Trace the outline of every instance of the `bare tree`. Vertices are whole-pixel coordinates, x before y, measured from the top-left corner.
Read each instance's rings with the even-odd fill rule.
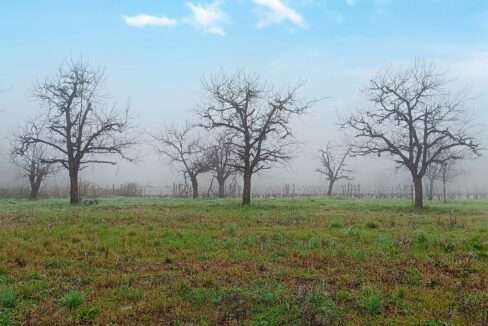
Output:
[[[443,201],[447,203],[447,184],[455,178],[465,172],[457,168],[458,161],[470,156],[466,148],[458,148],[456,149],[452,149],[444,153],[444,157],[440,158],[437,162],[433,163],[428,167],[426,175],[429,185],[428,189],[429,191],[428,195],[429,200],[433,200],[434,196],[435,181],[440,181],[443,187],[442,192]],[[437,147],[442,146],[441,142]]]
[[[194,134],[194,127],[187,122],[184,127],[180,128],[173,126],[165,129],[158,135],[152,137],[155,142],[155,147],[159,154],[167,159],[179,172],[183,174],[185,181],[189,178],[191,182],[193,198],[198,198],[198,176],[209,171],[210,169],[212,158],[211,159],[212,152],[203,144],[202,139],[199,135]]]
[[[226,180],[237,172],[234,152],[233,151],[232,142],[234,135],[231,133],[225,131],[219,133],[216,137],[214,144],[210,149],[211,151],[211,160],[209,168],[213,173],[213,178],[217,180],[218,186],[218,198],[224,198],[226,194],[225,195]]]
[[[24,151],[20,150],[19,145],[14,142],[22,138],[18,136],[15,137],[11,152],[11,162],[20,169],[22,177],[26,177],[28,179],[30,190],[29,199],[36,199],[39,197],[41,186],[45,179],[49,176],[57,172],[60,168],[48,162],[48,157],[47,146],[39,143],[31,145],[28,149]]]
[[[40,101],[44,110],[37,118],[27,122],[26,132],[18,142],[22,145],[18,148],[20,154],[27,152],[32,145],[43,144],[53,153],[53,157],[45,158],[42,162],[60,165],[68,170],[70,182],[70,203],[78,203],[80,199],[78,185],[78,179],[79,171],[91,164],[116,164],[116,156],[129,160],[126,150],[135,143],[135,139],[131,137],[131,127],[128,109],[119,112],[115,108],[107,109],[104,96],[100,93],[104,79],[104,73],[99,70],[92,70],[87,63],[81,60],[75,61],[69,61],[62,65],[54,78],[48,78],[35,84],[32,96]],[[99,159],[103,154],[107,159]]]
[[[393,157],[396,163],[409,171],[412,177],[415,191],[414,207],[423,208],[423,187],[422,182],[429,166],[463,158],[470,154],[479,154],[480,146],[477,140],[469,132],[469,118],[464,108],[464,99],[454,99],[446,89],[448,83],[443,74],[438,72],[433,64],[428,64],[417,62],[412,67],[401,70],[397,73],[393,73],[386,69],[370,80],[369,86],[364,92],[374,106],[351,116],[340,123],[343,127],[351,129],[355,137],[353,153],[364,155],[374,154],[378,156],[387,155]]]
[[[431,164],[427,169],[426,173],[427,183],[428,181],[427,188],[427,194],[428,200],[432,200],[434,199],[435,187],[435,182],[440,178],[441,172],[441,165],[437,164]]]
[[[447,184],[453,180],[455,178],[463,173],[462,171],[457,169],[456,166],[456,161],[452,160],[444,162],[444,163],[439,165],[439,179],[442,183],[443,187],[443,201],[447,203]]]
[[[232,149],[238,159],[235,166],[243,175],[243,205],[249,205],[251,201],[251,183],[252,175],[278,164],[288,162],[293,156],[292,149],[296,143],[290,125],[290,121],[293,116],[304,114],[312,103],[301,104],[297,99],[297,92],[300,88],[301,84],[288,89],[279,91],[260,81],[259,77],[247,74],[239,71],[233,74],[220,73],[202,83],[210,99],[210,105],[198,112],[202,120],[201,125],[207,129],[223,129],[236,134],[231,143]]]
[[[316,171],[324,175],[329,182],[328,186],[327,195],[331,197],[335,183],[340,180],[353,180],[352,172],[354,171],[348,167],[347,161],[351,156],[352,149],[350,145],[339,145],[328,142],[326,148],[319,150],[320,156],[321,168],[317,169]]]

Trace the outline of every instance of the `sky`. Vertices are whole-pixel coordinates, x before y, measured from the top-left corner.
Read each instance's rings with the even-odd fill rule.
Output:
[[[305,144],[302,153],[285,169],[274,169],[261,176],[257,183],[279,185],[284,182],[320,186],[323,182],[314,170],[318,167],[317,150],[329,140],[338,138],[337,117],[368,105],[361,92],[371,76],[384,66],[397,67],[414,63],[416,59],[432,61],[454,81],[451,85],[454,91],[466,91],[472,98],[466,105],[481,125],[488,121],[488,0],[220,0],[215,1],[137,0],[0,0],[0,89],[8,90],[0,94],[0,186],[18,183],[17,172],[8,162],[8,142],[5,137],[30,116],[36,115],[41,109],[29,94],[36,80],[52,75],[65,59],[82,57],[95,67],[104,67],[107,77],[104,89],[110,102],[121,107],[129,100],[138,128],[154,133],[165,124],[182,124],[203,99],[201,79],[222,69],[228,71],[240,69],[259,74],[262,79],[279,86],[306,81],[300,96],[306,99],[328,97],[315,105],[311,113],[294,122],[297,138]],[[180,179],[171,168],[144,146],[143,154],[138,164],[121,163],[118,167],[93,167],[83,172],[85,179],[103,184],[118,184],[132,181],[162,187]],[[409,182],[404,175],[395,175],[389,160],[355,159],[353,164],[357,173],[356,182],[373,186],[385,183]],[[488,160],[482,158],[462,166],[466,173],[457,182],[457,186],[488,190],[486,174]],[[479,134],[481,140],[486,143],[484,134]]]

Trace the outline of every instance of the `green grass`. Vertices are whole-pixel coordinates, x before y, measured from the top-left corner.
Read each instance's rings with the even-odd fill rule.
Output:
[[[407,201],[389,201],[334,199],[254,200],[252,207],[241,207],[238,200],[174,200],[107,198],[92,206],[85,205],[71,206],[64,200],[0,200],[0,325],[28,323],[38,325],[67,324],[189,324],[314,325],[482,325],[488,323],[488,202],[429,203],[429,209],[413,210]]]
[[[376,293],[373,290],[369,289],[365,289],[361,295],[360,305],[368,314],[373,315],[377,315],[381,314],[383,304],[381,296]]]
[[[78,308],[84,301],[84,294],[77,291],[71,291],[67,293],[60,299],[60,305],[63,307],[74,310]]]

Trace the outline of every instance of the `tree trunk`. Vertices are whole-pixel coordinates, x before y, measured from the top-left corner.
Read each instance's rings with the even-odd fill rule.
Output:
[[[193,199],[198,198],[199,194],[198,189],[198,181],[196,176],[190,176],[191,181],[192,185],[192,197]]]
[[[75,204],[79,203],[80,199],[79,193],[78,176],[78,169],[76,168],[71,167],[69,171],[70,185],[70,202],[71,204]]]
[[[31,187],[30,196],[29,194],[29,199],[34,200],[38,199],[39,191],[40,190],[34,187]]]
[[[447,190],[446,183],[447,185],[446,179],[444,176],[443,181],[443,199],[446,204],[447,200]]]
[[[32,181],[30,177],[30,193],[29,198],[32,199],[38,199],[41,182],[41,180],[36,180],[35,177]]]
[[[429,181],[429,189],[428,198],[431,202],[433,200],[434,196],[434,182],[435,182],[433,178],[430,178]]]
[[[244,171],[243,182],[244,180],[243,191],[242,205],[250,205],[251,201],[251,178],[252,174],[249,168]]]
[[[417,208],[422,208],[424,207],[423,202],[423,190],[422,177],[417,177],[419,176],[413,178],[414,185],[414,207]]]
[[[327,196],[331,196],[332,194],[335,181],[334,180],[330,180],[329,183],[327,192]]]
[[[224,198],[225,196],[225,179],[221,178],[223,179],[218,179],[218,197],[220,198]]]

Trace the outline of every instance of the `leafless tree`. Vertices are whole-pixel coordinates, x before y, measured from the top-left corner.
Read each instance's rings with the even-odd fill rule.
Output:
[[[360,111],[341,122],[342,126],[353,131],[355,138],[353,150],[355,154],[367,155],[372,154],[379,156],[386,155],[392,156],[397,164],[407,169],[412,176],[415,192],[414,206],[418,208],[423,207],[423,187],[422,182],[429,166],[463,158],[465,155],[474,154],[479,155],[480,147],[479,142],[469,132],[469,117],[464,107],[464,100],[454,98],[446,89],[448,82],[445,78],[443,73],[439,73],[434,65],[421,62],[416,62],[413,66],[393,73],[388,69],[382,71],[370,81],[369,85],[364,92],[373,106],[368,109]]]
[[[445,162],[439,166],[439,179],[442,183],[443,187],[443,201],[447,203],[447,184],[460,175],[464,173],[456,167],[456,161],[451,160]]]
[[[426,174],[427,182],[428,182],[427,186],[427,190],[428,194],[427,193],[428,200],[432,200],[434,199],[435,187],[435,182],[440,178],[441,172],[441,165],[437,164],[431,164],[427,169]]]
[[[16,141],[23,138],[16,136],[11,150],[11,162],[20,169],[22,177],[26,177],[28,179],[30,190],[29,199],[36,199],[39,197],[41,186],[45,179],[59,170],[59,167],[49,162],[48,161],[49,155],[47,146],[43,144],[37,143],[32,145],[25,151],[21,150]]]
[[[202,120],[201,125],[207,129],[223,129],[236,134],[231,142],[232,148],[238,159],[235,166],[243,175],[243,205],[249,205],[251,201],[251,183],[252,175],[276,165],[289,161],[293,156],[292,150],[296,142],[290,126],[290,121],[293,116],[300,115],[306,112],[312,103],[301,104],[297,99],[297,93],[302,84],[283,90],[277,90],[262,82],[259,77],[239,71],[233,74],[227,74],[222,72],[203,82],[203,88],[208,94],[211,104],[198,112]]]
[[[326,148],[319,150],[320,154],[319,158],[320,158],[321,167],[316,170],[318,172],[324,175],[329,182],[328,186],[327,195],[331,197],[334,185],[338,180],[353,180],[353,170],[349,168],[347,161],[351,156],[352,149],[350,145],[339,145],[328,142]]]
[[[19,141],[21,145],[18,150],[20,154],[27,152],[32,145],[39,144],[45,145],[53,153],[53,157],[45,158],[42,162],[60,165],[68,170],[70,182],[70,203],[78,203],[80,199],[78,185],[78,179],[79,171],[91,164],[107,164],[116,165],[116,155],[127,160],[134,160],[127,155],[128,148],[136,142],[132,135],[128,107],[123,111],[119,111],[114,108],[107,109],[105,98],[101,93],[104,80],[104,72],[91,67],[81,59],[77,61],[71,60],[62,65],[55,76],[36,83],[33,90],[33,97],[39,100],[44,110],[38,117],[28,122],[25,130],[30,131],[24,134]],[[106,156],[105,160],[99,157]]]
[[[212,151],[208,147],[204,145],[201,136],[194,133],[194,128],[191,124],[187,122],[184,127],[180,128],[173,126],[167,128],[159,134],[152,137],[155,142],[155,147],[159,154],[170,162],[179,172],[183,174],[185,181],[189,178],[191,182],[193,198],[198,198],[198,176],[203,173],[210,171]]]
[[[444,202],[447,202],[447,184],[460,175],[464,173],[462,170],[458,169],[457,165],[458,161],[468,157],[470,153],[464,148],[459,148],[448,151],[444,154],[444,158],[440,158],[437,162],[431,164],[427,170],[426,176],[429,183],[429,191],[428,195],[429,200],[433,200],[434,196],[435,181],[439,181],[442,183],[443,199]]]
[[[214,144],[210,147],[211,153],[210,171],[213,172],[213,177],[218,183],[218,198],[224,198],[226,194],[225,193],[226,182],[228,178],[237,173],[235,158],[232,145],[234,134],[228,132],[228,131],[224,131],[217,134]]]

